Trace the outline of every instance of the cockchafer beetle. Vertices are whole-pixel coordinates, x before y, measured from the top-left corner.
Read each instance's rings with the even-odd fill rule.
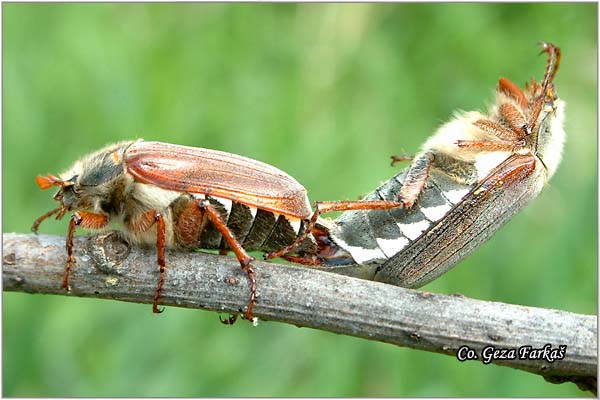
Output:
[[[153,312],[161,312],[158,305],[166,274],[165,247],[217,249],[234,252],[250,282],[250,298],[243,318],[251,319],[256,296],[256,282],[249,250],[267,251],[265,258],[282,257],[297,263],[321,266],[325,269],[409,287],[418,287],[436,278],[469,254],[492,235],[499,227],[537,195],[559,165],[564,140],[563,117],[564,103],[557,97],[553,82],[560,62],[560,49],[546,42],[542,49],[549,55],[544,80],[539,85],[534,79],[524,92],[506,78],[500,78],[497,91],[497,103],[488,115],[477,112],[462,113],[441,127],[427,142],[408,168],[396,175],[360,201],[317,202],[313,213],[304,188],[293,178],[276,168],[258,161],[223,152],[156,142],[132,141],[110,145],[81,159],[58,178],[52,175],[36,177],[40,188],[61,187],[54,197],[61,205],[36,219],[32,228],[36,232],[42,221],[54,214],[60,220],[68,211],[75,211],[70,221],[67,239],[67,260],[62,287],[68,288],[69,274],[73,265],[73,235],[76,226],[94,229],[102,228],[112,219],[121,221],[125,232],[134,243],[156,243],[160,276],[153,301]],[[334,220],[320,218],[321,214],[333,211],[349,211]],[[233,315],[227,322],[236,321]]]
[[[328,270],[407,287],[419,287],[435,279],[462,260],[488,239],[509,219],[540,193],[544,185],[555,172],[560,161],[565,138],[564,125],[564,102],[558,98],[553,81],[560,63],[561,50],[551,43],[542,43],[542,53],[549,54],[543,80],[538,84],[533,78],[524,91],[506,78],[500,78],[497,88],[496,102],[488,114],[477,112],[460,112],[429,138],[409,166],[363,198],[367,202],[400,202],[404,207],[381,207],[347,212],[332,221],[317,218],[321,212],[351,209],[353,202],[319,203],[305,232],[312,232],[323,250],[317,255],[299,253],[294,261],[309,264],[323,264]],[[304,232],[295,243],[279,251],[268,254],[268,259],[288,253],[308,234]],[[392,163],[405,158],[392,157]]]
[[[111,219],[119,221],[131,242],[139,244],[156,244],[160,276],[153,301],[153,312],[161,312],[158,305],[166,274],[165,247],[219,249],[234,252],[250,282],[250,299],[244,316],[250,320],[256,294],[256,284],[251,256],[245,251],[257,249],[268,251],[277,250],[293,242],[305,226],[305,221],[312,213],[305,189],[294,179],[280,170],[267,164],[237,155],[214,150],[138,140],[113,144],[84,157],[58,177],[51,175],[37,177],[37,183],[41,189],[60,187],[54,198],[61,205],[35,220],[32,230],[36,232],[41,222],[53,215],[60,220],[68,211],[75,211],[70,220],[67,239],[67,260],[62,287],[68,289],[70,272],[75,261],[73,254],[73,234],[77,226],[92,229],[104,228]],[[310,240],[305,240],[308,247],[315,246]],[[306,249],[301,245],[298,250]]]
[[[73,237],[75,228],[102,229],[112,220],[120,221],[130,241],[137,244],[156,244],[160,276],[153,302],[153,312],[160,313],[158,305],[166,274],[165,247],[219,249],[224,253],[230,250],[234,252],[250,282],[250,297],[244,318],[251,319],[256,296],[256,282],[249,250],[276,251],[292,244],[304,257],[283,257],[293,260],[305,260],[308,254],[318,261],[326,239],[322,233],[316,236],[319,227],[311,226],[312,232],[304,233],[313,213],[305,189],[295,179],[273,166],[241,156],[214,150],[138,140],[113,144],[84,157],[58,177],[51,175],[37,177],[36,182],[41,189],[60,187],[54,198],[61,206],[39,217],[31,228],[36,233],[42,221],[55,214],[59,220],[68,212],[74,211],[69,224],[66,247],[67,259],[62,287],[68,290],[70,272],[75,262],[73,254]],[[399,203],[374,201],[342,204],[355,208],[392,206],[403,206]],[[236,317],[232,315],[226,323],[233,323]]]

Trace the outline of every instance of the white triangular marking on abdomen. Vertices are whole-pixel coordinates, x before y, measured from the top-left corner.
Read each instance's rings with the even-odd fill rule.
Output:
[[[335,235],[333,238],[336,243],[343,249],[350,253],[350,254],[356,263],[361,264],[376,260],[383,260],[387,259],[386,255],[378,248],[372,249],[365,248],[358,246],[351,246]]]
[[[471,188],[467,188],[463,189],[458,189],[446,191],[443,192],[443,194],[451,203],[456,204],[460,202],[469,192]]]
[[[451,210],[451,206],[447,204],[443,204],[443,205],[431,207],[420,207],[420,211],[431,221],[437,221],[443,218],[447,213],[447,212]]]
[[[392,239],[376,238],[377,243],[380,248],[385,255],[389,258],[397,254],[409,244],[409,240],[404,237],[397,237],[399,238]]]
[[[429,221],[424,220],[418,222],[407,224],[403,224],[399,223],[398,225],[401,230],[403,234],[411,240],[414,240],[420,236],[422,232],[426,230],[430,225]]]
[[[288,222],[289,222],[290,226],[295,233],[297,235],[298,235],[300,230],[301,225],[301,221],[302,220],[293,218],[287,217],[286,218]]]
[[[247,206],[251,214],[253,220],[256,216],[257,212],[257,208],[249,206]]]
[[[225,208],[227,215],[229,215],[231,211],[232,205],[232,201],[228,199],[217,197],[213,197],[215,196],[211,197],[214,199]]]
[[[363,264],[367,262],[379,259],[385,259],[387,258],[383,252],[379,248],[373,249],[368,249],[356,246],[347,246],[345,250],[347,250],[358,264]]]

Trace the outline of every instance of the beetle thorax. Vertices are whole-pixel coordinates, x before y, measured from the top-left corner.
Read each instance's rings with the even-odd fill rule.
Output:
[[[62,180],[71,184],[60,189],[55,198],[70,210],[85,210],[108,213],[110,208],[109,204],[114,202],[115,195],[119,197],[131,180],[126,175],[124,170],[122,153],[133,142],[124,142],[108,146],[96,152],[90,154],[77,161],[66,171],[60,175]]]

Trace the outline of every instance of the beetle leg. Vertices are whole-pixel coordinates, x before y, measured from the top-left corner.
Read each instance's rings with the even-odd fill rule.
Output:
[[[304,255],[300,256],[282,255],[281,258],[291,262],[304,265],[317,266],[321,265],[325,262],[321,258],[315,255]]]
[[[133,233],[145,232],[151,228],[155,224],[157,224],[157,237],[156,241],[157,255],[157,261],[159,268],[160,275],[153,300],[153,313],[162,313],[164,308],[160,309],[158,306],[158,302],[160,298],[166,275],[165,249],[166,243],[166,228],[163,215],[157,210],[149,210],[151,211],[144,212],[133,217],[125,218],[125,224],[129,229]]]
[[[543,48],[541,54],[545,52],[549,55],[547,62],[545,76],[544,74],[544,79],[541,84],[541,92],[534,103],[534,107],[532,112],[530,125],[532,130],[534,129],[545,99],[547,95],[549,85],[551,85],[560,64],[561,56],[561,52],[559,48],[550,43],[543,42],[542,45]],[[535,88],[533,93],[535,96]]]
[[[35,220],[31,228],[32,232],[36,234],[38,233],[38,229],[41,223],[49,217],[57,213],[63,209],[62,207],[58,207],[58,208],[52,210],[46,213]]]
[[[511,136],[521,139],[528,135],[532,134],[531,128],[525,117],[521,111],[511,103],[505,103],[500,106],[500,113],[508,123],[511,129],[515,133]],[[504,136],[500,138],[505,139]]]
[[[408,154],[403,150],[401,155],[399,156],[394,155],[390,156],[391,160],[391,166],[393,166],[398,162],[408,161],[412,161],[414,158],[415,157]]]
[[[412,206],[424,188],[429,175],[429,171],[435,156],[431,153],[426,153],[413,160],[399,194],[398,201],[342,201],[320,202],[316,203],[315,210],[304,231],[294,242],[280,250],[273,252],[266,253],[264,257],[267,259],[281,257],[291,252],[305,240],[309,233],[312,233],[319,216],[324,213],[336,211],[371,210],[384,210],[403,207],[408,208]]]
[[[71,218],[69,225],[66,245],[67,255],[67,261],[64,273],[63,280],[61,287],[68,290],[68,281],[71,269],[75,261],[73,255],[73,237],[74,231],[76,226],[80,225],[82,220],[76,212]]]
[[[162,313],[164,310],[164,308],[160,309],[158,306],[158,300],[159,300],[164,283],[166,275],[165,250],[165,226],[164,219],[162,215],[159,211],[153,211],[154,219],[157,224],[157,260],[159,267],[160,275],[158,284],[156,289],[155,294],[153,301],[153,313]]]
[[[291,252],[304,241],[308,234],[312,232],[319,216],[324,213],[336,211],[369,210],[381,210],[405,207],[408,208],[412,206],[422,191],[429,175],[429,170],[434,159],[433,154],[427,153],[413,160],[408,172],[397,201],[345,201],[317,202],[314,213],[307,225],[303,233],[291,244],[278,251],[272,252],[265,254],[265,259],[281,257]]]
[[[338,201],[316,202],[315,207],[315,211],[306,226],[303,233],[296,238],[294,242],[280,250],[264,254],[264,259],[269,259],[281,257],[291,252],[303,242],[309,234],[313,231],[318,218],[322,214],[337,211],[370,210],[383,210],[402,207],[406,206],[402,202],[386,201],[382,200],[380,201]]]
[[[174,230],[177,236],[177,240],[181,242],[183,245],[191,247],[198,247],[199,245],[201,234],[204,230],[208,219],[203,211],[197,206],[196,201],[190,200],[181,211],[176,213],[176,220],[174,224]]]
[[[108,222],[108,217],[107,215],[91,213],[83,211],[80,211],[73,214],[70,220],[66,244],[67,256],[67,261],[61,287],[68,290],[68,281],[71,269],[75,261],[73,254],[73,237],[76,226],[79,226],[90,229],[99,229],[105,226]]]
[[[398,197],[399,202],[403,204],[406,208],[410,208],[414,203],[423,190],[426,182],[429,176],[429,171],[434,159],[434,154],[427,152],[414,160],[411,165],[406,176]]]
[[[473,124],[480,129],[497,137],[503,140],[515,140],[522,139],[525,135],[520,134],[526,132],[520,129],[516,132],[506,128],[499,124],[488,120],[480,119],[482,120],[478,120]],[[531,132],[528,129],[527,132]]]
[[[240,264],[243,271],[246,272],[250,285],[250,297],[247,306],[247,310],[244,314],[243,319],[252,320],[252,313],[256,298],[256,291],[257,287],[256,282],[254,268],[251,263],[255,259],[249,255],[234,236],[213,205],[212,206],[208,200],[202,200],[198,202],[199,207],[205,211],[213,224],[221,234],[231,249],[235,254]],[[230,319],[222,322],[230,324],[236,321],[233,316],[229,318]]]
[[[468,148],[472,150],[479,151],[486,151],[490,152],[497,151],[513,151],[516,149],[524,147],[526,145],[526,141],[523,139],[519,140],[457,140],[456,143],[457,146],[463,148]]]
[[[536,162],[535,158],[530,155],[513,155],[506,160],[494,169],[484,181],[480,184],[478,188],[473,191],[473,195],[477,197],[487,196],[494,190],[500,186],[505,186],[518,182],[531,174],[535,170]]]
[[[543,54],[544,52],[548,53],[549,57],[547,62],[546,71],[544,78],[544,86],[553,81],[559,67],[561,58],[561,50],[557,47],[551,43],[543,42],[541,44],[543,48],[540,54]]]

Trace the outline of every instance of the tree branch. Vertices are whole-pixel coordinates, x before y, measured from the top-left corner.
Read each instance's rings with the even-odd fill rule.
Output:
[[[470,346],[480,358],[485,346],[515,350],[527,344],[540,349],[546,344],[567,346],[564,358],[550,363],[542,359],[495,359],[493,363],[535,373],[554,383],[573,381],[585,390],[596,391],[597,359],[597,316],[582,315],[556,310],[535,308],[417,291],[306,268],[255,261],[256,277],[258,284],[258,301],[253,313],[261,319],[278,321],[454,356],[461,346]],[[60,289],[66,257],[64,237],[44,235],[3,234],[3,284],[6,291],[54,294],[102,298],[141,303],[152,303],[158,276],[155,250],[130,247],[119,235],[110,233],[87,237],[76,237],[74,249],[77,261],[70,276],[71,292]],[[171,252],[167,253],[167,278],[163,290],[162,305],[207,309],[222,312],[237,312],[246,305],[249,290],[246,278],[235,258],[195,252]]]

